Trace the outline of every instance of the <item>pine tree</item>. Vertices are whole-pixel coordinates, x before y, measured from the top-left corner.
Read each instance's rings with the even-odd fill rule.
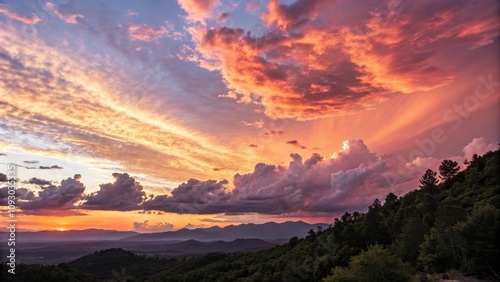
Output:
[[[439,167],[440,177],[442,179],[445,181],[449,180],[455,176],[458,172],[460,169],[460,167],[457,162],[447,159],[443,161]]]

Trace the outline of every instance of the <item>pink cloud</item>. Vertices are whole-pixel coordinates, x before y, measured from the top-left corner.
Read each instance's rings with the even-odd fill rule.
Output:
[[[143,41],[150,42],[156,41],[164,36],[168,34],[168,30],[164,27],[163,26],[158,29],[155,29],[145,24],[141,24],[139,25],[131,25],[128,30],[131,40]]]
[[[66,22],[66,23],[75,24],[84,19],[83,15],[77,14],[63,15],[63,14],[59,12],[53,3],[49,2],[47,2],[46,7],[53,11],[56,16],[60,19]]]
[[[0,4],[0,14],[2,14],[11,19],[13,19],[22,22],[26,24],[36,24],[42,21],[41,20],[41,19],[35,15],[31,16],[33,17],[28,17],[17,13],[11,10],[10,10],[8,6],[4,4]]]
[[[465,155],[465,159],[470,160],[468,161],[472,160],[472,157],[475,153],[479,156],[484,154],[488,152],[489,151],[493,151],[497,149],[499,145],[488,142],[485,138],[481,137],[482,138],[474,138],[469,144],[464,147],[463,151]]]
[[[205,23],[205,18],[212,17],[212,9],[219,4],[219,0],[177,0],[182,9],[184,9],[188,15],[187,18],[188,21]]]

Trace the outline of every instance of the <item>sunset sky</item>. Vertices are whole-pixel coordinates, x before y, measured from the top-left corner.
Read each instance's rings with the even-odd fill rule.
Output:
[[[399,196],[418,187],[418,180],[428,168],[436,170],[443,159],[450,158],[462,164],[467,157],[497,149],[500,141],[500,81],[499,68],[500,2],[493,0],[476,1],[320,0],[277,1],[253,0],[104,1],[48,0],[30,1],[0,0],[0,167],[0,180],[4,181],[8,163],[18,163],[18,226],[25,230],[43,230],[99,228],[148,232],[231,224],[294,221],[330,223],[345,211],[364,210],[376,197],[383,200],[390,191]],[[4,215],[7,192],[6,182],[1,183],[0,195]]]

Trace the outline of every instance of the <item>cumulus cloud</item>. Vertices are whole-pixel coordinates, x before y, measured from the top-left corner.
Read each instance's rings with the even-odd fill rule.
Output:
[[[465,155],[465,159],[470,160],[471,160],[473,155],[475,154],[479,155],[483,155],[489,151],[493,151],[497,149],[498,145],[488,142],[489,141],[482,137],[480,138],[474,138],[469,144],[464,147],[463,151]]]
[[[165,222],[160,222],[153,225],[149,225],[149,220],[146,220],[142,222],[135,222],[133,223],[133,227],[134,231],[146,233],[151,232],[163,232],[175,230],[173,224]]]
[[[33,192],[25,188],[17,188],[16,191],[16,198],[24,200],[30,200],[34,198],[34,196]],[[1,188],[0,189],[0,198],[3,199],[7,198],[8,194],[8,187],[3,187]]]
[[[213,180],[203,181],[192,179],[172,191],[172,196],[162,195],[157,196],[143,204],[144,209],[162,210],[167,212],[209,214],[221,213],[234,214],[252,212],[266,214],[275,214],[299,212],[341,212],[347,210],[362,209],[372,202],[376,198],[384,198],[390,191],[399,195],[410,190],[418,188],[418,179],[427,168],[424,163],[412,164],[405,164],[401,168],[396,158],[388,156],[380,156],[370,152],[362,140],[350,140],[345,142],[342,150],[334,154],[329,160],[316,153],[304,161],[300,154],[290,154],[292,160],[287,167],[261,163],[257,164],[252,173],[242,174],[236,174],[233,179],[234,188],[229,190],[228,181],[217,182]]]
[[[486,1],[474,6],[458,4],[454,1],[444,1],[437,5],[433,2],[405,1],[396,2],[385,0],[350,5],[340,1],[316,0],[312,1],[298,0],[289,4],[281,4],[276,0],[271,0],[263,16],[264,30],[256,34],[242,28],[221,26],[193,26],[188,29],[196,44],[197,60],[202,68],[220,71],[229,93],[220,96],[231,98],[243,103],[254,103],[264,106],[264,113],[273,118],[294,118],[306,120],[353,113],[372,108],[392,95],[432,90],[448,84],[454,80],[454,76],[440,54],[453,47],[455,52],[467,52],[471,48],[488,44],[499,34],[497,17],[493,3]]]
[[[62,180],[60,186],[50,185],[46,187],[35,196],[28,199],[30,201],[25,201],[19,202],[19,207],[23,210],[34,210],[57,209],[73,209],[75,203],[83,199],[85,187],[80,181],[79,175],[75,175],[75,177]],[[31,191],[26,195],[30,195]]]
[[[139,25],[131,25],[128,30],[129,35],[131,40],[150,42],[154,42],[168,34],[168,30],[163,26],[157,29],[154,28],[145,24],[141,24]]]
[[[190,179],[187,183],[183,183],[176,188],[171,192],[172,196],[162,195],[156,196],[142,205],[146,210],[150,209],[168,211],[179,213],[217,213],[217,210],[224,210],[224,207],[228,205],[227,201],[230,199],[230,194],[227,179],[219,182],[212,180],[202,181],[194,179]]]
[[[41,20],[41,19],[35,15],[29,16],[22,15],[16,12],[11,10],[8,5],[2,4],[0,4],[0,14],[2,14],[7,17],[21,22],[25,24],[36,24],[42,21]]]
[[[220,0],[177,0],[182,9],[188,14],[186,18],[188,21],[204,23],[206,18],[212,17],[212,12],[213,8],[219,4]]]
[[[252,172],[244,174],[235,174],[230,185],[229,181],[204,180],[191,179],[172,190],[169,195],[165,194],[147,197],[142,186],[126,173],[114,173],[115,182],[100,185],[100,190],[89,195],[83,196],[85,187],[80,182],[80,174],[62,181],[60,186],[49,185],[36,196],[25,188],[19,189],[20,207],[28,213],[36,213],[44,209],[63,210],[74,209],[117,210],[143,210],[139,213],[170,212],[184,214],[223,214],[232,215],[246,213],[275,214],[303,214],[332,213],[365,209],[375,198],[382,199],[390,192],[400,195],[418,188],[420,178],[427,169],[437,170],[442,160],[433,157],[417,158],[407,162],[396,156],[388,155],[381,155],[371,152],[362,140],[348,140],[343,143],[342,149],[327,159],[316,152],[306,159],[296,153],[290,154],[291,161],[286,166],[261,163],[256,164]],[[466,154],[479,153],[489,150],[492,145],[482,138],[476,138],[463,149]],[[150,227],[146,221],[134,223],[135,227],[144,231],[170,228],[170,224],[162,223]],[[7,186],[0,190],[0,198],[4,199],[7,195]],[[463,161],[463,156],[448,157],[456,161]],[[74,205],[81,200],[82,204]]]
[[[114,183],[101,184],[99,190],[85,197],[85,201],[81,206],[88,209],[115,210],[131,210],[138,209],[138,206],[145,200],[147,196],[140,183],[126,173],[113,173],[112,175],[115,179]]]

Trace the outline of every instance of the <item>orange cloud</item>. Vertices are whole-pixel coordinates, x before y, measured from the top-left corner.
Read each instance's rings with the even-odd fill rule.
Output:
[[[188,13],[187,19],[188,21],[204,23],[206,18],[210,17],[213,8],[219,4],[219,0],[178,0],[179,5]]]
[[[0,93],[3,103],[0,113],[11,131],[25,136],[2,141],[10,146],[51,156],[90,156],[94,158],[112,160],[130,171],[139,171],[148,175],[173,181],[183,180],[194,175],[202,176],[214,175],[213,167],[223,167],[224,171],[216,172],[215,175],[226,175],[241,167],[249,156],[243,156],[203,134],[177,124],[174,118],[157,111],[158,97],[148,93],[138,96],[134,91],[141,82],[125,74],[112,62],[107,62],[102,66],[93,67],[83,55],[77,58],[70,52],[45,45],[41,39],[35,37],[27,39],[8,26],[0,32],[0,36],[5,52],[0,58],[0,69],[3,75],[0,79]],[[29,42],[38,42],[31,48],[24,48]],[[50,58],[51,65],[44,63]]]
[[[375,10],[376,6],[371,7],[363,18],[354,20],[363,25],[362,31],[352,22],[343,22],[330,15],[341,4],[329,1],[309,1],[299,0],[289,5],[281,4],[276,0],[268,4],[268,10],[262,17],[267,29],[260,36],[236,27],[215,27],[191,26],[189,30],[196,45],[196,59],[201,67],[211,70],[217,70],[222,74],[229,93],[220,96],[234,99],[241,103],[253,103],[263,105],[265,114],[272,118],[293,118],[304,120],[355,113],[367,109],[373,109],[390,95],[432,90],[448,84],[454,80],[453,70],[447,63],[440,60],[440,53],[452,46],[464,47],[465,52],[471,46],[486,44],[499,34],[495,17],[486,4],[475,7],[477,14],[485,14],[484,18],[473,17],[471,13],[463,13],[462,8],[434,7],[435,13],[431,15],[425,12],[430,8],[423,3],[400,3],[404,8],[387,4],[390,9],[384,13]],[[380,1],[382,7],[387,1]],[[410,14],[406,11],[417,11]]]

